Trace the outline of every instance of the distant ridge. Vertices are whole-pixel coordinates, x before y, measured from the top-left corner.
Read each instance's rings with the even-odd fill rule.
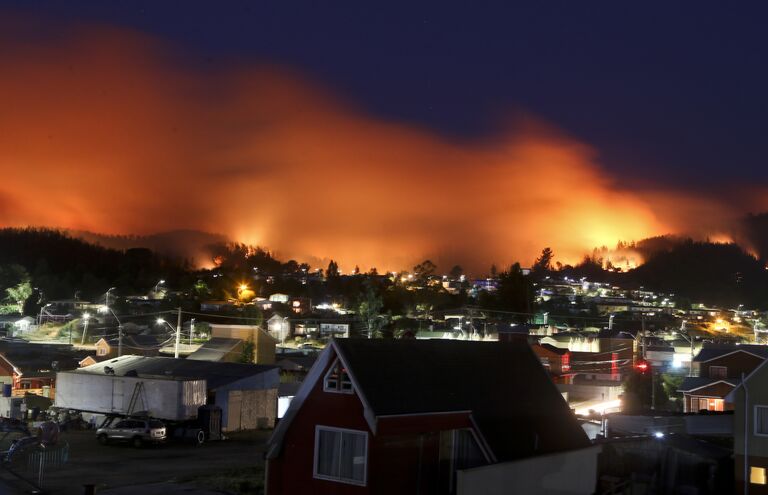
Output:
[[[134,248],[147,248],[162,255],[185,259],[200,267],[208,267],[211,263],[212,246],[232,242],[227,236],[220,234],[215,234],[194,230],[177,230],[146,235],[110,235],[78,230],[64,230],[72,237],[81,239],[87,242],[109,248],[123,250]]]

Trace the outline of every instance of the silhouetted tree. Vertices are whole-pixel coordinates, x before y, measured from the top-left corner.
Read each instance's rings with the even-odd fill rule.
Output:
[[[552,270],[552,262],[554,254],[551,248],[545,247],[542,251],[540,256],[537,258],[532,266],[532,274],[536,277],[542,277],[548,275]]]

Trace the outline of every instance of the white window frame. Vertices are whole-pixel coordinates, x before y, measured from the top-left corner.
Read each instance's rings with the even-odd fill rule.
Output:
[[[708,370],[709,378],[715,378],[722,379],[727,378],[728,371],[728,367],[726,366],[710,366]],[[713,368],[715,368],[723,370],[723,374],[718,374],[717,376],[713,376],[712,371]]]
[[[328,384],[329,377],[337,367],[343,368],[341,361],[337,358],[329,368],[324,376],[323,381],[323,392],[346,394],[354,394],[354,386],[352,382],[351,378],[348,372],[349,371],[345,372],[349,382],[349,389],[347,390],[343,389],[340,385],[344,384],[343,383],[341,372],[339,374],[339,380],[341,383],[337,384],[337,387],[333,388],[329,387]]]
[[[368,464],[369,455],[368,454],[368,432],[360,430],[356,430],[322,425],[315,425],[315,432],[313,462],[313,478],[324,480],[359,486],[367,486]],[[365,439],[364,455],[365,459],[363,473],[363,481],[330,476],[318,473],[319,455],[319,443],[321,431],[327,431],[363,435]]]
[[[692,405],[692,401],[696,400],[698,405],[698,401],[703,400],[707,400],[707,407],[705,408],[698,407],[694,409],[693,406],[691,412],[697,412],[701,410],[706,410],[710,412],[724,412],[726,411],[725,406],[725,400],[723,397],[711,396],[691,395],[691,407]],[[723,405],[723,410],[719,411],[715,408],[716,409],[709,409],[709,400],[721,400]]]
[[[755,436],[768,437],[768,431],[764,433],[758,432],[758,410],[761,409],[768,410],[768,405],[754,405],[753,410],[753,432]],[[768,411],[765,413],[768,414]]]

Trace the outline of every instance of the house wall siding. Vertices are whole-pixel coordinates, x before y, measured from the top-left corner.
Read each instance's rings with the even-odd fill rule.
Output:
[[[735,352],[735,353],[720,357],[700,364],[700,376],[705,377],[710,377],[709,370],[710,366],[723,366],[727,367],[727,378],[740,378],[743,372],[746,375],[750,373],[763,362],[762,358],[743,352]]]
[[[768,366],[763,366],[754,373],[746,383],[748,390],[749,402],[746,409],[748,413],[747,422],[749,465],[768,468],[768,436],[755,435],[755,405],[768,406],[768,387],[763,386],[768,379]],[[734,452],[736,485],[740,493],[743,489],[744,432],[745,420],[744,387],[739,387],[734,394]],[[762,485],[750,484],[749,489],[750,494],[768,494],[768,485]]]
[[[744,489],[744,455],[734,454],[735,484],[735,489],[734,493],[743,493]],[[764,467],[768,472],[768,457],[750,456],[748,461],[749,463],[749,467]],[[764,485],[749,483],[749,495],[768,495],[768,484]],[[747,477],[749,477],[749,468],[747,472]]]
[[[322,377],[310,393],[293,420],[284,438],[280,455],[267,464],[267,495],[309,493],[322,495],[422,493],[426,495],[439,493],[439,434],[434,432],[400,434],[404,427],[403,420],[387,420],[388,428],[377,436],[373,435],[364,417],[364,407],[357,394],[324,393]],[[315,430],[316,425],[336,427],[368,432],[367,482],[365,486],[315,479],[313,473]],[[458,421],[463,425],[467,423],[466,414],[458,418],[443,418],[451,423]],[[419,424],[417,429],[426,429],[424,425]]]

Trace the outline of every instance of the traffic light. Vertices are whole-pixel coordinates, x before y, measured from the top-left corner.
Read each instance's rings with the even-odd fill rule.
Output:
[[[635,369],[641,374],[646,374],[651,371],[651,367],[649,363],[644,360],[640,360],[635,363]]]

